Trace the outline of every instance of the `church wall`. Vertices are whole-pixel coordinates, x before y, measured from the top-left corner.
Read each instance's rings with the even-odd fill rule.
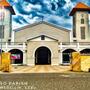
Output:
[[[35,52],[37,49],[38,48],[44,46],[48,48],[49,50],[50,48],[51,54],[51,65],[59,65],[59,61],[60,63],[59,58],[58,48],[59,50],[58,46],[58,42],[56,41],[49,41],[51,42],[45,41],[37,41],[39,42],[33,41],[28,41],[27,44],[27,64],[30,65],[35,65]]]
[[[54,38],[62,42],[69,42],[70,40],[70,31],[65,30],[61,30],[57,28],[53,27],[49,25],[44,24],[40,24],[32,27],[29,27],[19,31],[15,32],[15,41],[18,42],[27,42],[25,41],[31,38],[33,38],[37,36],[44,35]]]
[[[76,19],[74,24],[75,28],[74,29],[76,28],[76,38],[77,42],[90,42],[90,37],[89,39],[90,35],[89,29],[88,18],[88,12],[82,11],[78,11],[75,13],[75,17]],[[79,28],[84,27],[85,27],[85,39],[81,39],[81,29]],[[81,24],[81,20],[83,17],[84,20],[84,24]]]
[[[3,15],[4,13],[4,19],[3,20],[5,21],[1,22],[0,23],[1,26],[3,23],[4,27],[3,30],[4,28],[4,38],[2,38],[3,43],[4,42],[5,42],[9,41],[7,40],[10,39],[10,35],[11,25],[11,18],[10,11],[8,10],[4,10]]]

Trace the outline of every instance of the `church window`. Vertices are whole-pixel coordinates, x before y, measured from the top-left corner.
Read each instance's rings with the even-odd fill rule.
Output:
[[[4,25],[0,25],[0,38],[4,38]]]
[[[77,29],[73,28],[73,36],[75,39],[76,35],[76,30]]]
[[[85,39],[85,27],[81,27],[81,39]]]
[[[75,22],[76,24],[76,19],[74,15],[73,20],[73,37],[76,38],[76,27]]]
[[[82,18],[84,15],[85,14],[81,14]]]
[[[41,37],[41,40],[45,40],[45,36],[43,34]]]
[[[82,17],[81,22],[81,24],[84,24],[84,19]]]

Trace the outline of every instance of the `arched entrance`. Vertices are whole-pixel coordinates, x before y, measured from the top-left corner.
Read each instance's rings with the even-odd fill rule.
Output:
[[[86,48],[87,49],[83,49],[83,50],[79,52],[82,54],[86,54],[84,55],[89,54],[90,56],[90,49]]]
[[[67,49],[65,50],[64,50],[62,54],[63,62],[64,63],[70,63],[71,56],[72,52],[75,52],[75,50],[71,49]]]
[[[35,64],[38,65],[44,65],[51,64],[51,51],[46,47],[40,47],[36,50],[35,55]]]
[[[13,49],[9,51],[11,54],[11,61],[12,59],[11,63],[14,64],[23,64],[23,52],[21,50],[17,49]]]

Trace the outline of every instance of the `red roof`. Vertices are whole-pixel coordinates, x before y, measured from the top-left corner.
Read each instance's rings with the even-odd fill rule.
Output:
[[[79,2],[72,10],[70,13],[70,16],[73,16],[76,11],[90,11],[90,7],[86,5],[83,3]]]
[[[12,7],[6,0],[0,0],[0,7],[4,6],[3,7],[10,10],[11,14],[15,15],[14,9]]]
[[[10,4],[5,0],[1,0],[0,2],[0,6],[10,6]]]

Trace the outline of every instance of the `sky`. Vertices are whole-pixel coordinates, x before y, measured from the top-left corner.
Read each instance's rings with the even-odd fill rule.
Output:
[[[9,4],[10,3],[14,10],[16,14],[16,16],[15,14],[12,18],[12,28],[14,29],[22,27],[36,22],[42,21],[42,20],[56,25],[57,26],[62,27],[68,29],[70,29],[71,31],[72,27],[72,18],[73,17],[69,16],[69,14],[73,7],[75,7],[75,6],[78,2],[82,2],[88,5],[89,7],[90,5],[90,0],[8,0]]]

